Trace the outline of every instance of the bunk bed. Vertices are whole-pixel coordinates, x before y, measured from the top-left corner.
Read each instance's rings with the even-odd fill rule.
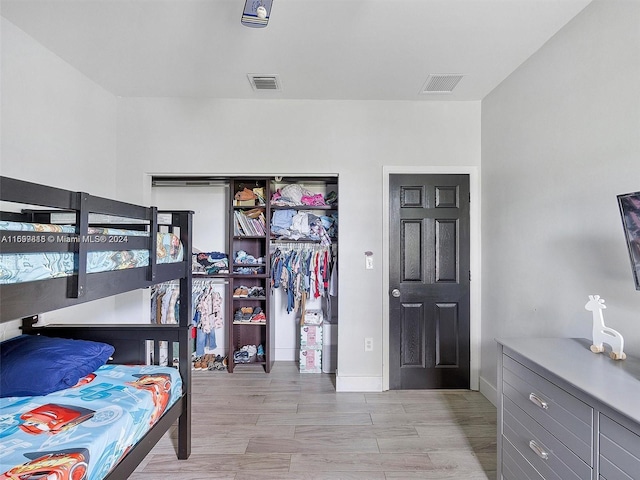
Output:
[[[56,471],[61,479],[126,479],[174,423],[178,423],[177,458],[188,459],[191,449],[191,338],[190,334],[191,292],[192,211],[160,212],[154,207],[145,207],[6,177],[0,178],[0,220],[0,323],[21,320],[22,336],[0,343],[0,355],[10,350],[11,341],[40,339],[75,342],[107,347],[108,362],[89,375],[85,375],[71,388],[36,397],[0,393],[0,469],[0,478],[42,478]],[[173,325],[144,323],[93,324],[90,318],[83,324],[39,325],[39,314],[151,286],[158,283],[177,280],[179,284],[178,323]],[[142,422],[151,427],[145,432],[120,432],[118,439],[98,448],[99,455],[89,455],[88,447],[69,448],[64,441],[76,426],[88,427],[90,418],[96,424],[116,411],[125,412],[124,417],[136,417],[141,399],[146,396],[153,398],[151,418]],[[124,403],[102,406],[99,411],[66,405],[74,397],[109,397],[115,389],[134,399],[135,409]],[[44,265],[51,275],[21,278],[19,273],[40,257],[45,257]],[[69,406],[75,419],[62,421],[63,427],[41,419],[51,414],[51,404],[56,407],[53,415],[65,416]],[[150,364],[158,364],[165,345],[168,353],[165,366],[159,366],[156,372]],[[95,257],[113,259],[112,266],[95,266]],[[109,385],[109,394],[104,393],[105,379],[110,382],[122,377],[123,385]],[[47,354],[33,349],[31,358],[48,361]],[[9,373],[9,361],[0,365],[4,382]],[[58,218],[71,219],[70,226],[60,226]],[[7,457],[24,459],[7,467]],[[17,458],[15,451],[23,447],[27,449]],[[44,399],[41,407],[36,407],[35,399]],[[29,472],[30,464],[34,476],[18,476]],[[23,432],[23,437],[13,438],[15,432]],[[140,373],[130,373],[135,364]],[[94,435],[86,432],[79,440]],[[36,438],[48,438],[42,445]],[[63,397],[49,401],[50,395]],[[64,266],[60,269],[52,268],[53,264]],[[24,432],[31,434],[25,442]],[[6,266],[17,266],[17,272]]]

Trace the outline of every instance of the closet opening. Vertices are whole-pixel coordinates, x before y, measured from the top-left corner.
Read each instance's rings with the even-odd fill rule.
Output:
[[[260,364],[268,374],[275,362],[295,362],[301,373],[334,374],[337,366],[338,308],[338,175],[183,176],[153,175],[151,203],[161,209],[168,207],[194,211],[192,268],[193,284],[193,367],[198,370],[232,372]],[[152,318],[160,324],[170,303],[172,285],[159,285],[152,294]]]

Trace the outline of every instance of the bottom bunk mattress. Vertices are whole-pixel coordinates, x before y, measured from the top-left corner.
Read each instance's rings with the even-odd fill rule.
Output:
[[[182,382],[177,370],[171,367],[114,365],[109,364],[84,377],[76,386],[43,396],[0,398],[0,479],[33,479],[48,478],[76,480],[98,480],[104,477],[182,395]]]

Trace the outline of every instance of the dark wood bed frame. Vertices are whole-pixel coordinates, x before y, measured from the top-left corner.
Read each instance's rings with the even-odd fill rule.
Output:
[[[147,362],[149,344],[153,345],[152,359],[158,361],[161,341],[169,342],[168,365],[177,366],[183,381],[183,395],[107,475],[106,480],[127,479],[157,442],[177,420],[178,424],[178,459],[187,459],[191,451],[191,360],[192,342],[190,334],[191,292],[192,211],[160,212],[154,207],[145,207],[6,177],[0,177],[0,201],[30,206],[43,207],[48,210],[25,210],[8,213],[0,212],[0,219],[27,222],[50,223],[42,220],[52,212],[73,212],[75,216],[76,234],[1,231],[0,253],[14,253],[68,251],[75,254],[76,274],[67,277],[13,284],[0,284],[0,322],[22,319],[23,333],[101,341],[114,345],[113,363],[142,364]],[[179,325],[129,324],[36,325],[39,314],[150,286],[170,280],[180,280]],[[88,234],[89,214],[100,214],[144,221],[151,234],[143,237],[128,236],[126,243],[91,242]],[[149,251],[149,265],[145,267],[86,274],[87,255],[88,251],[145,249]],[[156,264],[156,231],[172,231],[180,236],[184,251],[184,260],[178,263]],[[158,224],[158,213],[170,214],[171,221],[165,224]],[[177,345],[179,365],[175,365],[173,353]],[[31,240],[26,242],[17,238]]]

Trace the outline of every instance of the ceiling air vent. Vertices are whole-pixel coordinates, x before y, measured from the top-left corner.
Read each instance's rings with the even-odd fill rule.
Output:
[[[277,75],[267,75],[249,74],[248,77],[250,82],[253,89],[257,91],[281,91],[281,85],[279,79]]]
[[[459,74],[431,74],[427,79],[421,93],[430,94],[442,94],[451,93],[463,77],[465,75]]]

